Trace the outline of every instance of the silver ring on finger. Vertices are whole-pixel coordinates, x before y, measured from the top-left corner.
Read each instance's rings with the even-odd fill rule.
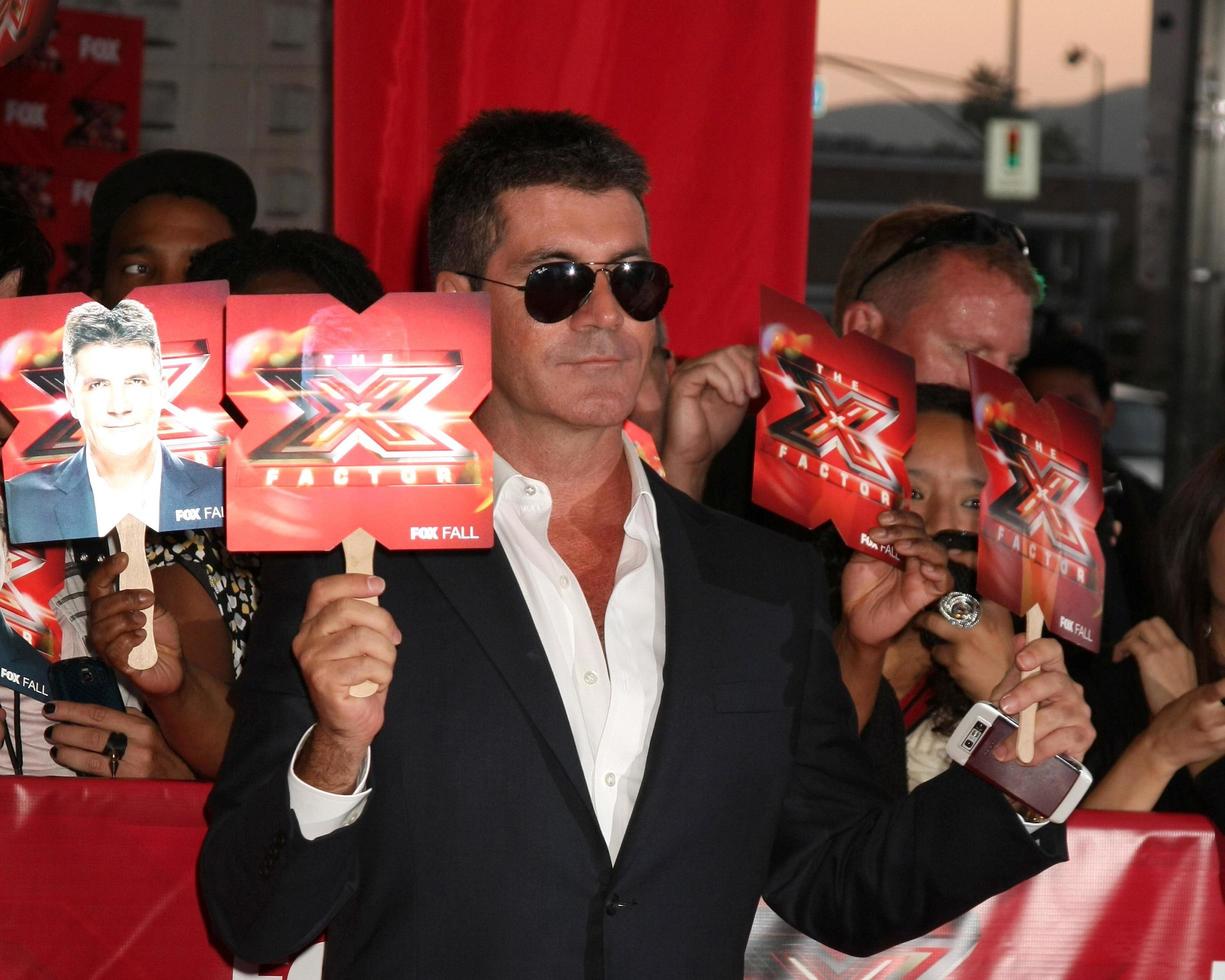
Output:
[[[942,596],[938,603],[938,609],[941,615],[949,625],[959,629],[968,630],[977,625],[981,617],[981,603],[977,597],[965,592],[953,591]]]

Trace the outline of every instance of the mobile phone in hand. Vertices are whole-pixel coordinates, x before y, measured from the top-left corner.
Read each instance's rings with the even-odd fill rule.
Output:
[[[82,703],[94,704],[120,711],[126,710],[114,673],[105,662],[88,657],[77,657],[52,663],[48,670],[50,699]]]
[[[948,740],[947,750],[951,759],[1045,818],[1058,823],[1063,823],[1086,794],[1092,782],[1092,775],[1083,765],[1063,755],[1056,755],[1036,765],[1024,765],[1017,761],[1002,763],[994,757],[992,749],[1020,727],[1017,722],[986,701],[972,705]]]

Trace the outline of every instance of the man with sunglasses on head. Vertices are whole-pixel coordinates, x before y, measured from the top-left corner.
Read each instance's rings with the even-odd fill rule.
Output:
[[[327,928],[326,977],[738,977],[760,894],[788,919],[822,940],[860,954],[922,932],[1066,856],[1057,827],[1030,837],[1002,795],[957,768],[928,785],[922,796],[890,803],[874,786],[831,644],[821,576],[810,550],[701,507],[648,472],[622,433],[652,355],[670,277],[652,257],[642,201],[648,183],[644,160],[606,126],[568,112],[483,112],[443,149],[430,203],[430,259],[440,291],[487,291],[492,309],[493,388],[475,418],[495,449],[492,552],[379,552],[374,577],[343,575],[340,555],[270,558],[264,569],[265,596],[237,694],[234,732],[209,806],[210,830],[199,862],[203,898],[219,937],[245,960],[278,962]],[[872,603],[846,618],[856,642],[879,642],[949,585],[945,553],[899,512],[878,533],[908,558],[906,570],[883,582]],[[1051,668],[1010,691],[1018,706],[1041,698],[1038,755],[1081,746],[1093,734],[1081,699],[1043,641],[1022,656]],[[352,698],[349,686],[368,677],[380,684],[374,697]]]
[[[918,383],[942,383],[969,390],[970,385],[966,354],[973,354],[1011,372],[1029,350],[1033,306],[1041,300],[1042,282],[1029,260],[1026,239],[1017,227],[986,214],[937,203],[913,205],[885,215],[868,226],[851,249],[841,269],[835,293],[834,319],[843,334],[857,330],[914,358]]]

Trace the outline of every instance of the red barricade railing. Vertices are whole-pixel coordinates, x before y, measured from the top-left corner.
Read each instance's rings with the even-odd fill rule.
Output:
[[[746,978],[961,978],[1210,977],[1225,973],[1225,900],[1222,896],[1220,840],[1204,817],[1081,812],[1072,819],[1068,836],[1072,860],[982,905],[930,935],[867,959],[850,958],[797,935],[762,906],[746,956]],[[226,980],[261,976],[308,980],[319,977],[320,947],[316,947],[292,965],[265,969],[236,965],[209,943],[196,895],[194,864],[204,829],[202,810],[208,786],[192,783],[0,778],[0,835],[4,852],[0,883],[0,977],[47,980]]]

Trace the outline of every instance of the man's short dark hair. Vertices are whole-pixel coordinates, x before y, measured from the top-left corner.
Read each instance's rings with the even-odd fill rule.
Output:
[[[156,322],[148,307],[136,300],[124,299],[111,310],[101,303],[90,302],[73,307],[66,317],[63,335],[63,368],[66,381],[71,384],[75,374],[75,356],[81,349],[94,344],[102,344],[114,346],[145,345],[151,348],[156,366],[161,364],[161,351]]]
[[[889,213],[875,220],[863,231],[850,250],[840,270],[835,292],[834,323],[839,332],[847,308],[863,289],[861,298],[873,302],[888,316],[898,316],[925,295],[932,270],[952,248],[988,268],[1002,273],[1033,302],[1038,302],[1040,289],[1033,267],[1012,242],[1003,239],[991,245],[944,246],[917,251],[881,272],[865,285],[869,275],[918,235],[940,220],[967,211],[962,207],[940,202],[919,202]]]
[[[266,273],[288,271],[298,273],[318,284],[319,288],[359,313],[383,296],[384,290],[379,279],[358,249],[333,235],[306,229],[285,229],[270,233],[257,228],[232,238],[215,243],[203,249],[193,257],[187,273],[187,281],[225,279],[234,293],[243,293],[251,279]]]
[[[5,180],[0,179],[0,279],[14,270],[21,270],[18,294],[24,296],[45,294],[48,290],[48,275],[54,263],[54,251],[39,228],[30,207],[18,191]]]
[[[1101,351],[1089,343],[1061,330],[1046,333],[1038,339],[1028,354],[1017,367],[1017,374],[1024,384],[1038,371],[1046,369],[1066,369],[1089,378],[1100,401],[1105,405],[1111,398],[1110,375],[1106,360]]]
[[[446,271],[482,274],[504,231],[496,200],[504,191],[553,184],[593,194],[623,188],[641,203],[650,183],[644,159],[608,126],[574,112],[501,109],[482,112],[444,146],[435,175],[429,203],[429,254],[431,275]]]

